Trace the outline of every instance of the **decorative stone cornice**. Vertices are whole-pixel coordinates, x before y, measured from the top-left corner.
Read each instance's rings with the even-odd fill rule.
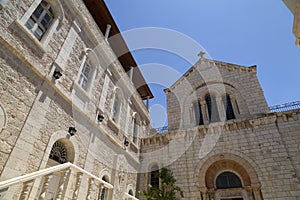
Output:
[[[197,136],[201,138],[204,138],[206,134],[210,134],[221,133],[225,131],[237,131],[247,129],[252,129],[257,128],[261,126],[274,123],[279,120],[280,122],[295,121],[300,119],[300,109],[296,109],[298,110],[293,110],[284,112],[276,113],[268,113],[254,116],[242,119],[228,120],[230,121],[212,123],[207,125],[203,125],[191,128],[187,128],[183,130],[175,130],[167,132],[163,134],[158,135],[158,134],[151,137],[146,138],[142,139],[142,144],[145,145],[161,144],[165,145],[169,143],[169,141],[179,138],[185,138],[187,141]]]

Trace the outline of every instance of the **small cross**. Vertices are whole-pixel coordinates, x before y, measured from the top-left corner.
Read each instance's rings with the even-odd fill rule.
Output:
[[[206,53],[202,51],[197,55],[201,58],[201,59],[205,57],[204,56]]]

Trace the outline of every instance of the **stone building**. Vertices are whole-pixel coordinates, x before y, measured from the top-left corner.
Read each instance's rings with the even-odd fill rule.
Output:
[[[300,199],[300,133],[299,109],[277,112],[269,109],[256,75],[256,66],[245,67],[202,58],[172,86],[166,90],[168,109],[168,133],[152,135],[147,104],[153,96],[125,43],[103,0],[39,0],[13,1],[1,0],[0,5],[0,88],[0,199],[137,199],[137,191],[146,189],[148,184],[160,185],[157,173],[160,167],[167,167],[172,170],[179,186],[184,190],[184,199]]]
[[[137,168],[139,162],[140,136],[150,128],[149,112],[143,101],[147,102],[153,96],[138,68],[106,6],[104,1],[80,0],[65,1],[55,0],[27,0],[25,1],[1,1],[0,15],[1,71],[0,132],[0,199],[124,199],[123,197],[135,199]]]
[[[296,39],[295,44],[296,46],[300,46],[300,2],[297,0],[283,0],[283,1],[288,8],[292,13],[294,17],[293,24],[293,26],[292,31]]]
[[[168,132],[143,139],[141,155],[154,154],[153,158],[149,156],[144,159],[151,169],[166,167],[172,171],[179,187],[184,191],[184,199],[213,199],[217,200],[230,199],[238,200],[243,199],[253,200],[270,199],[300,199],[300,109],[295,109],[283,112],[273,112],[280,108],[272,108],[272,113],[267,104],[262,90],[256,75],[256,66],[246,67],[202,58],[169,88],[165,90],[168,108]],[[139,177],[139,190],[146,188],[149,183],[160,183],[154,180],[155,173],[142,173]]]

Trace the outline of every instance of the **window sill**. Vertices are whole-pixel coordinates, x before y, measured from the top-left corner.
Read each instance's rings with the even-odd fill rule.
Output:
[[[111,128],[112,131],[117,135],[118,135],[120,129],[119,128],[115,121],[113,121],[110,117],[108,120],[108,127]]]
[[[31,32],[23,25],[21,21],[17,20],[15,22],[17,26],[17,28],[18,28],[33,42],[43,53],[47,52],[47,50],[46,45],[41,42],[42,41],[37,40]],[[19,31],[18,29],[17,31]]]
[[[90,94],[86,91],[85,91],[75,80],[73,84],[73,88],[77,94],[77,91],[80,95],[81,96],[82,96],[87,99],[90,99]]]

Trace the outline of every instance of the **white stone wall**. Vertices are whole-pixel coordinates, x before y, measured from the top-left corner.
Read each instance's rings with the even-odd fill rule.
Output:
[[[138,163],[139,139],[137,144],[132,144],[132,116],[134,112],[138,113],[140,129],[148,129],[149,121],[149,113],[125,72],[98,28],[82,1],[58,1],[64,15],[57,20],[56,27],[48,38],[47,44],[35,40],[26,29],[21,22],[24,17],[37,1],[9,1],[0,11],[0,41],[1,45],[0,52],[1,57],[0,62],[1,78],[0,82],[1,92],[0,103],[4,110],[6,122],[5,128],[0,130],[0,152],[1,156],[0,163],[0,181],[42,169],[46,167],[51,148],[56,140],[69,141],[74,150],[73,163],[98,176],[105,171],[110,175],[110,182],[119,189],[114,191],[113,199],[121,199],[129,186],[136,188],[136,167]],[[82,91],[76,85],[80,70],[84,60],[84,53],[87,48],[93,49],[97,47],[99,63],[96,68],[92,85],[89,92]],[[112,104],[111,98],[116,87],[123,91],[122,108],[119,123],[115,123],[110,119]],[[55,81],[52,76],[55,69],[61,70],[63,76]],[[69,127],[75,127],[78,132],[71,138],[67,131]],[[105,116],[103,122],[97,122],[97,113],[101,113]],[[130,143],[128,148],[124,150],[124,137],[127,137]],[[118,173],[121,168],[125,178],[120,181]],[[103,84],[106,76],[107,83]],[[110,64],[108,70],[105,68]]]

